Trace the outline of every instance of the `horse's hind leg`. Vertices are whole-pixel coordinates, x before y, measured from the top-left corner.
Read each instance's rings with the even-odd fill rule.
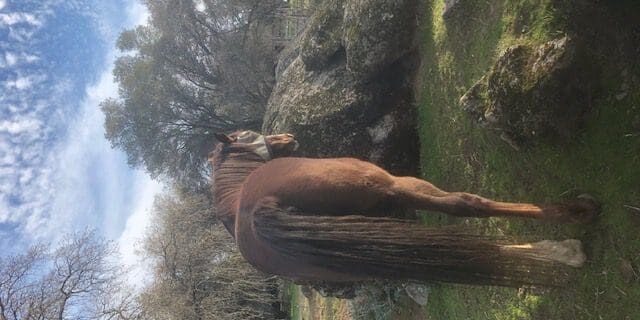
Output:
[[[599,212],[599,206],[593,199],[580,198],[570,202],[555,204],[538,204],[501,202],[490,200],[474,194],[459,192],[447,192],[440,189],[428,182],[411,177],[395,177],[392,193],[404,206],[420,209],[434,210],[457,216],[468,217],[511,216],[550,220],[560,222],[583,222],[591,219]]]

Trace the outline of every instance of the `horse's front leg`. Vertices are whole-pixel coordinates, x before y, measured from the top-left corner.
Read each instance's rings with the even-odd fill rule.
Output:
[[[600,207],[598,203],[592,199],[585,197],[579,198],[565,203],[547,204],[514,203],[494,201],[474,194],[459,192],[446,192],[426,181],[411,177],[395,177],[392,192],[397,199],[405,206],[418,209],[434,210],[461,217],[488,217],[493,216],[533,218],[559,222],[567,222],[571,223],[588,221],[598,214]]]

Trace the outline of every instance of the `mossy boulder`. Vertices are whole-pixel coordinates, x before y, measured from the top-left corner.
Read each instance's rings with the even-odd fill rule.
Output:
[[[301,36],[301,41],[295,46],[300,48],[300,56],[308,70],[316,70],[320,69],[328,63],[332,56],[342,48],[342,23],[344,12],[344,2],[339,0],[329,0],[321,4],[317,12],[311,17],[306,29]]]
[[[478,81],[460,100],[461,107],[470,114],[476,122],[498,132],[509,141],[519,145],[534,143],[546,140],[560,141],[570,139],[578,132],[593,99],[597,82],[596,74],[589,64],[584,47],[579,42],[565,36],[548,42],[536,47],[525,45],[519,45],[508,48],[497,60],[491,71]]]
[[[343,43],[346,51],[347,69],[358,77],[364,79],[368,79],[375,76],[391,63],[401,58],[415,48],[413,41],[416,22],[417,1],[409,0],[366,0],[362,1],[346,1],[345,6],[343,26]]]
[[[282,55],[277,67],[277,81],[268,103],[263,125],[264,133],[288,132],[293,133],[301,143],[301,155],[316,157],[352,156],[372,161],[398,173],[415,173],[419,150],[416,129],[416,120],[412,85],[417,62],[413,38],[416,26],[415,9],[408,6],[406,1],[341,1],[329,0],[312,16],[302,35]],[[373,25],[386,11],[388,15],[385,26],[396,35],[377,31]],[[349,65],[349,57],[358,61],[353,65]],[[344,30],[351,30],[347,41]],[[370,50],[370,53],[357,53],[361,50]],[[393,26],[391,20],[398,24]]]
[[[355,75],[359,79],[367,79],[382,71],[385,67],[416,48],[413,40],[415,27],[417,23],[416,9],[417,5],[417,0],[353,0],[349,1],[329,0],[319,6],[319,10],[312,16],[299,44],[300,50],[300,56],[308,70],[318,70],[327,64],[341,51],[346,52],[346,58],[347,70]]]

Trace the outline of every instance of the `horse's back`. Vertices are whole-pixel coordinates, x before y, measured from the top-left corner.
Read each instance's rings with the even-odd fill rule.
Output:
[[[268,162],[253,172],[247,179],[246,183],[252,184],[256,183],[261,185],[265,183],[279,187],[290,185],[295,185],[297,186],[312,184],[324,186],[328,184],[333,185],[353,185],[359,183],[368,183],[366,185],[390,183],[393,177],[383,169],[373,164],[354,158],[331,158],[327,159],[295,158],[291,157],[289,158],[279,158]]]

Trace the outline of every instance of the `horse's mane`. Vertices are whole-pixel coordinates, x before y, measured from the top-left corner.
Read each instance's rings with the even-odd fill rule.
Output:
[[[234,226],[240,189],[247,176],[253,171],[265,163],[265,160],[253,152],[254,145],[236,143],[230,144],[226,144],[220,143],[210,155],[209,160],[213,167],[213,184],[214,196],[217,203],[216,214],[222,221],[229,232],[234,235]]]

